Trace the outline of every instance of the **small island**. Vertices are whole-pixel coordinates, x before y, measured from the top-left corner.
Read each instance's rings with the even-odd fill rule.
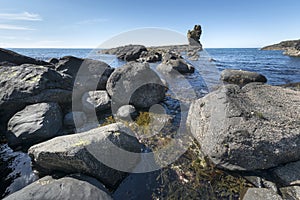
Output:
[[[261,50],[280,50],[284,51],[284,55],[285,55],[293,57],[300,57],[300,40],[287,40],[289,41],[284,41],[277,44],[271,45],[261,48]]]

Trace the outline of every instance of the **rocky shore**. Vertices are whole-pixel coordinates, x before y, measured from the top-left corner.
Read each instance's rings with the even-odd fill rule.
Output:
[[[152,62],[161,62],[157,66],[158,73],[171,75],[178,73],[182,75],[195,73],[196,69],[187,60],[197,58],[196,52],[202,49],[201,42],[192,45],[147,48],[140,45],[133,45],[102,51],[114,55],[128,63],[116,70],[103,62],[99,61],[68,56],[47,62],[34,59],[0,48],[0,117],[1,142],[15,150],[20,150],[30,156],[37,180],[16,192],[9,194],[4,190],[2,196],[6,199],[113,199],[121,196],[125,199],[137,199],[142,196],[142,191],[135,189],[141,186],[142,181],[151,188],[144,192],[152,195],[143,198],[184,199],[240,199],[247,200],[300,199],[300,135],[300,97],[299,84],[292,84],[281,86],[266,85],[267,79],[263,74],[238,70],[224,70],[220,78],[223,83],[214,91],[192,102],[190,106],[185,102],[183,108],[172,108],[175,113],[187,116],[183,132],[188,141],[177,144],[189,144],[185,152],[173,163],[158,171],[136,175],[132,174],[144,162],[142,154],[146,152],[154,152],[154,161],[159,164],[165,159],[163,155],[156,153],[158,149],[172,146],[172,141],[176,136],[175,116],[161,110],[167,101],[181,101],[168,97],[168,85],[148,64]],[[9,185],[7,177],[9,169],[8,160],[1,157],[1,183]],[[189,38],[197,38],[201,32],[199,26],[194,27],[195,32],[189,31]],[[191,56],[184,59],[181,55],[182,51]],[[179,150],[182,146],[174,146],[172,152]]]
[[[268,46],[262,48],[262,50],[283,50],[285,55],[293,57],[300,57],[300,40],[292,40],[288,41],[284,41],[277,44],[272,45]]]

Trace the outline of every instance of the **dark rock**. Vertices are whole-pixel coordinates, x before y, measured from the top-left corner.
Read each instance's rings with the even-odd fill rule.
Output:
[[[159,65],[158,65],[156,69],[161,72],[168,73],[178,72],[183,74],[190,73],[194,73],[195,69],[192,65],[187,63],[187,62],[182,59],[169,59],[171,60],[166,60],[162,63]]]
[[[84,112],[80,112],[76,111],[78,112],[70,112],[65,115],[64,120],[64,126],[72,128],[77,127],[81,127],[87,122],[87,118]]]
[[[111,101],[109,96],[107,92],[104,90],[98,91],[90,91],[85,93],[82,98],[83,110],[87,113],[89,113],[97,111],[103,111],[111,108]]]
[[[116,55],[119,59],[127,61],[135,61],[141,57],[139,56],[143,53],[141,52],[147,51],[146,47],[141,45],[125,45],[127,46],[123,46],[106,50],[102,50],[101,53],[108,54]]]
[[[299,200],[300,198],[300,186],[290,186],[292,187],[288,187],[280,188],[280,190],[282,194],[284,200]]]
[[[195,25],[193,30],[188,30],[187,36],[189,43],[190,46],[198,46],[202,48],[202,46],[200,42],[200,38],[202,33],[202,29],[200,25]]]
[[[222,71],[220,80],[221,79],[223,82],[240,85],[242,86],[252,82],[259,82],[266,83],[267,81],[266,77],[258,73],[254,72],[239,70],[226,69]]]
[[[42,65],[50,65],[50,64],[44,61],[34,59],[17,53],[10,50],[5,49],[1,48],[0,49],[0,63],[2,62],[6,62],[13,63],[17,65],[27,64]]]
[[[31,184],[19,191],[14,193],[6,198],[6,200],[21,200],[19,199],[26,200],[81,200],[86,199],[113,200],[110,196],[106,191],[104,186],[99,182],[96,179],[82,175],[74,175],[58,179],[55,179],[50,176],[43,177],[43,178]]]
[[[27,106],[24,110],[20,111],[13,116],[9,121],[8,126],[8,137],[7,135],[9,145],[12,146],[23,144],[27,146],[30,146],[54,137],[57,136],[62,127],[62,121],[61,110],[58,104],[54,103],[40,103],[36,104]]]
[[[262,48],[262,50],[282,50],[285,52],[282,54],[289,56],[296,57],[300,57],[300,40],[291,40],[287,41],[284,41],[277,44],[272,45],[268,46]]]
[[[34,163],[39,167],[45,170],[56,170],[68,173],[83,173],[96,178],[110,188],[116,188],[120,182],[124,179],[127,174],[126,171],[129,172],[134,169],[136,165],[140,160],[140,155],[141,145],[130,130],[121,123],[118,123],[94,129],[86,132],[70,135],[58,137],[43,143],[34,146],[29,149],[29,154],[33,159]],[[120,149],[126,150],[124,152],[134,152],[137,154],[124,154]],[[117,169],[122,169],[122,172]]]
[[[71,56],[68,56],[61,58],[57,64],[56,65],[56,70],[64,73],[69,75],[73,78],[74,82],[76,78],[75,86],[78,87],[85,88],[85,91],[98,89],[100,90],[105,89],[106,83],[109,77],[114,70],[114,69],[104,62],[90,59],[84,59],[78,58]]]
[[[43,102],[47,102],[70,103],[72,98],[72,82],[70,77],[66,75],[56,72],[56,71],[46,67],[33,65],[20,65],[22,66],[10,67],[0,67],[0,121],[2,127],[6,127],[8,120],[18,111],[22,110],[26,105],[31,104]]]
[[[283,166],[276,168],[275,169],[273,173],[277,177],[279,182],[284,185],[287,186],[300,184],[300,161],[296,162],[289,163]]]
[[[204,97],[196,101],[191,105],[187,121],[187,124],[191,132],[198,140],[201,146],[203,153],[210,158],[213,163],[220,167],[232,170],[246,170],[250,171],[275,167],[281,164],[286,163],[300,159],[300,140],[299,136],[300,128],[300,92],[295,91],[279,87],[255,83],[251,83],[241,88],[236,85],[226,85]]]
[[[157,70],[161,72],[168,73],[178,72],[183,74],[188,73],[193,73],[195,69],[194,68],[191,64],[187,63],[182,57],[181,55],[174,52],[167,52],[169,53],[164,53],[163,56],[162,62],[161,64],[157,66]]]
[[[110,77],[107,84],[107,90],[112,99],[113,103],[117,103],[116,109],[123,105],[127,105],[129,104],[139,108],[147,108],[163,100],[165,95],[165,88],[159,76],[151,69],[147,63],[137,63],[131,62],[122,67],[116,69]],[[113,114],[117,112],[117,110],[113,110]]]
[[[116,115],[117,118],[125,120],[134,120],[137,116],[138,115],[136,110],[134,106],[130,105],[125,105],[121,107],[120,107],[117,112]]]
[[[162,54],[160,52],[154,51],[143,51],[138,60],[140,62],[144,62],[153,63],[158,62],[162,60]]]
[[[59,63],[59,59],[55,58],[51,58],[49,61],[49,63],[54,64],[55,65]]]
[[[283,200],[281,196],[280,195],[276,193],[271,190],[263,188],[249,188],[243,198],[243,200]]]

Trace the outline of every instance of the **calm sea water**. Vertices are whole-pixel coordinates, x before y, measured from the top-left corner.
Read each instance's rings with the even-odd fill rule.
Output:
[[[282,55],[282,51],[264,51],[254,48],[244,48],[224,49],[205,49],[201,54],[202,58],[210,57],[217,61],[208,65],[220,71],[226,68],[239,69],[258,72],[264,74],[268,79],[268,83],[274,85],[300,81],[300,58],[295,58]],[[104,61],[114,67],[117,67],[125,63],[116,60],[115,56],[107,55],[101,55],[97,54],[91,49],[11,49],[17,52],[28,56],[43,60],[48,60],[51,58],[58,58],[69,55],[83,58],[87,57]],[[193,63],[201,68],[204,63]]]

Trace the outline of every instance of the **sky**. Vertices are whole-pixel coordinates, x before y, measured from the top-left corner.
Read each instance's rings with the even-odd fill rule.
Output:
[[[300,0],[196,0],[184,1],[170,0],[61,0],[0,0],[0,47],[9,48],[95,48],[101,46],[115,46],[119,44],[136,43],[143,43],[148,46],[155,45],[179,44],[186,43],[186,36],[187,30],[192,29],[195,24],[201,24],[203,31],[201,42],[205,48],[242,48],[251,47],[256,48],[290,39],[300,39],[300,24],[299,20]]]

